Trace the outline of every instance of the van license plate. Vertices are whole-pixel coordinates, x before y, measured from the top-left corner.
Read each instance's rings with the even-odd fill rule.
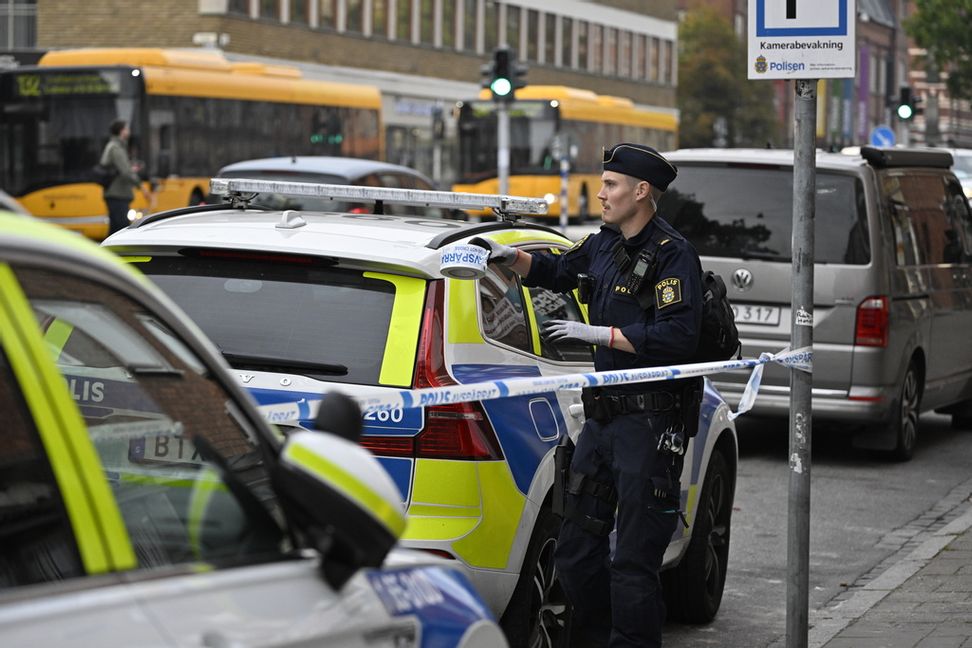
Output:
[[[781,313],[781,308],[762,305],[732,304],[735,320],[737,324],[750,324],[774,326],[779,325]]]

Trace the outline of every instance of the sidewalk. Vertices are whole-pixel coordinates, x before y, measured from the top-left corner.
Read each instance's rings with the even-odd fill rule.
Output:
[[[844,599],[811,615],[808,644],[812,648],[972,648],[972,505],[966,500],[963,513],[933,533],[909,553]]]

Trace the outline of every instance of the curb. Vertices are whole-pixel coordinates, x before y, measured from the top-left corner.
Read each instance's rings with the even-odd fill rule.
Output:
[[[848,599],[830,608],[825,608],[817,611],[809,632],[808,648],[821,648],[850,624],[857,620],[894,590],[899,587],[929,563],[947,546],[960,535],[972,528],[972,506],[966,501],[967,510],[958,517],[939,529],[901,560],[890,567],[865,585]]]

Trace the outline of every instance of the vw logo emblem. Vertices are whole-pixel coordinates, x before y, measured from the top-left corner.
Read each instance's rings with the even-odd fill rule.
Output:
[[[752,287],[753,279],[753,275],[748,269],[740,268],[735,270],[732,276],[732,284],[740,291],[745,291]]]

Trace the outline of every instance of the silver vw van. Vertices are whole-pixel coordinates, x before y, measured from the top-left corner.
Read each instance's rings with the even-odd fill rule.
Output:
[[[908,460],[914,453],[921,411],[950,412],[954,426],[972,428],[972,216],[948,152],[929,149],[882,149],[863,147],[855,155],[819,152],[816,157],[813,419],[850,423],[857,446],[885,451],[898,460]],[[749,149],[686,149],[665,154],[680,170],[661,202],[660,213],[694,243],[706,268],[721,274],[727,283],[746,357],[778,351],[789,345],[791,330],[792,151]],[[754,410],[756,415],[789,416],[789,370],[771,364],[766,370]],[[731,404],[740,397],[748,375],[726,372],[713,381]]]

